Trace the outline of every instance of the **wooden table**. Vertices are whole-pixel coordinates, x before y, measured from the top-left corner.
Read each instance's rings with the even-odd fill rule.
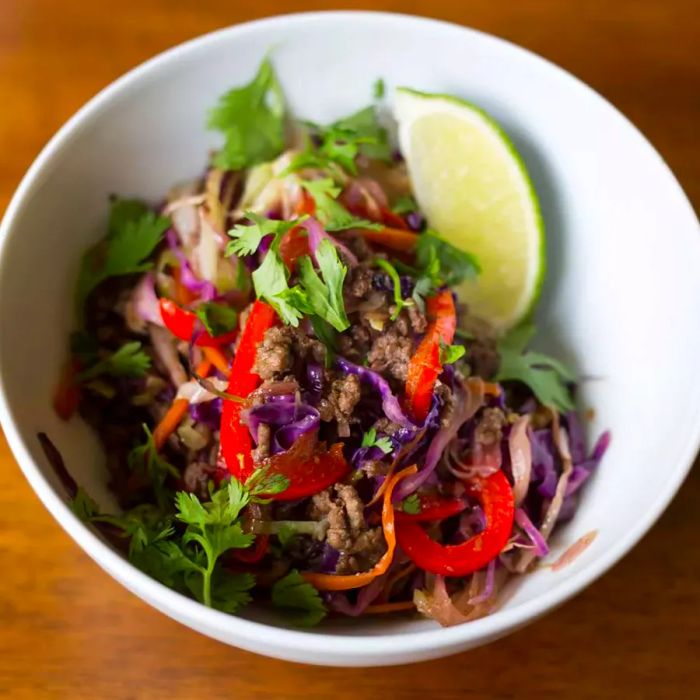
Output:
[[[700,563],[697,520],[700,474],[696,469],[657,526],[626,559],[572,602],[530,627],[492,645],[456,657],[409,667],[374,670],[317,669],[270,660],[226,647],[183,628],[130,595],[93,564],[48,515],[22,477],[4,441],[0,440],[0,465],[4,487],[0,491],[0,698],[184,698],[305,698],[526,698],[530,697],[691,698],[700,688]],[[473,26],[522,44],[572,71],[613,101],[650,137],[696,203],[700,202],[700,117],[699,8],[689,0],[560,1],[498,2],[491,0],[399,0],[383,3],[383,9],[429,15]],[[0,5],[0,205],[3,209],[27,166],[58,126],[101,87],[154,53],[206,31],[261,16],[330,6],[324,2],[284,3],[280,0],[228,1],[126,0],[109,4],[79,0],[1,0]],[[348,6],[375,8],[375,2],[344,3]]]

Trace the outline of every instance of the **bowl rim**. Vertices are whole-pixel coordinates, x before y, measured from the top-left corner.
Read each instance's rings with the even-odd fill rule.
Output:
[[[471,642],[489,641],[548,612],[578,593],[608,570],[642,538],[663,512],[687,476],[700,445],[700,400],[695,408],[697,416],[695,433],[688,435],[682,455],[649,509],[619,540],[578,572],[556,584],[549,590],[510,609],[501,609],[484,618],[452,627],[389,634],[347,635],[324,633],[322,627],[312,631],[295,630],[246,619],[211,609],[166,587],[142,572],[118,554],[75,516],[64,500],[45,478],[22,438],[5,390],[0,356],[0,421],[14,456],[31,486],[54,518],[92,559],[131,592],[174,619],[222,641],[263,654],[266,643],[272,645],[271,655],[328,664],[342,663],[342,657],[350,654],[366,663],[383,663],[371,657],[387,652],[394,658],[423,654],[422,659],[444,648],[447,654]],[[53,158],[79,136],[85,123],[94,120],[131,85],[153,76],[160,67],[180,60],[221,41],[234,41],[242,34],[262,31],[279,26],[333,20],[358,20],[374,23],[422,25],[442,31],[459,32],[473,41],[497,44],[523,59],[540,64],[571,82],[618,118],[634,133],[640,147],[656,158],[681,195],[678,205],[687,207],[687,215],[697,220],[693,208],[670,168],[634,124],[601,95],[569,72],[531,51],[494,35],[450,22],[401,13],[340,10],[282,14],[218,29],[174,46],[133,68],[101,90],[78,110],[55,134],[36,157],[19,184],[7,207],[0,228],[0,275],[14,224],[27,206]],[[700,260],[700,237],[688,238],[688,250]],[[276,635],[274,640],[268,639],[271,631]]]

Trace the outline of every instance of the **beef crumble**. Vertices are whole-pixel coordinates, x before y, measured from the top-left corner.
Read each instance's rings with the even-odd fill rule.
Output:
[[[490,446],[495,444],[502,439],[503,429],[507,422],[504,412],[499,408],[484,408],[481,418],[475,429],[474,435],[476,442],[484,446]]]
[[[329,526],[326,537],[328,544],[340,553],[335,573],[342,574],[350,574],[368,570],[374,566],[386,549],[381,527],[368,528],[364,515],[364,504],[353,485],[337,484],[313,496],[308,514],[315,520],[327,519]]]

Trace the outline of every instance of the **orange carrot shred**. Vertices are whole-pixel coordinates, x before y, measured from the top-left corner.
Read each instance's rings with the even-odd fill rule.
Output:
[[[228,377],[230,369],[230,363],[221,350],[215,347],[201,347],[202,351],[209,362],[225,376]]]
[[[415,232],[394,228],[385,227],[379,230],[363,229],[360,232],[365,239],[371,242],[399,252],[412,252],[417,244],[418,236]]]
[[[350,575],[341,575],[307,572],[302,574],[305,580],[319,590],[337,591],[355,589],[366,585],[379,576],[383,575],[388,569],[392,562],[396,546],[396,541],[394,525],[394,511],[392,501],[393,490],[398,482],[409,475],[416,473],[417,469],[416,465],[412,465],[398,472],[390,478],[390,482],[385,491],[382,510],[382,525],[387,546],[387,550],[374,567],[366,572]]]
[[[153,438],[155,447],[158,452],[162,449],[170,435],[176,430],[187,411],[189,403],[188,399],[182,398],[175,399],[167,412],[155,428],[153,432]],[[196,374],[201,377],[206,377],[211,369],[212,363],[205,359],[199,364],[195,370]]]

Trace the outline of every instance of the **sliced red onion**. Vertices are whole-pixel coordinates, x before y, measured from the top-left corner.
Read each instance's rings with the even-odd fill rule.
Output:
[[[170,213],[172,223],[182,245],[187,249],[194,247],[198,238],[200,227],[200,222],[198,208],[192,204],[185,203],[179,207],[172,208],[175,203],[171,203],[165,210],[166,213]],[[195,198],[188,198],[196,201],[203,200],[202,196]]]
[[[471,605],[475,605],[489,601],[493,595],[494,591],[495,573],[497,559],[492,559],[488,564],[486,568],[484,585],[480,592],[475,595],[470,597],[468,603]]]
[[[183,384],[179,387],[175,399],[187,399],[190,404],[197,404],[214,400],[219,396],[209,391],[200,385],[197,381],[193,379]],[[228,384],[227,380],[214,378],[209,380],[218,391],[225,391]]]
[[[558,450],[562,465],[562,471],[557,484],[554,496],[548,506],[539,530],[543,540],[547,541],[557,521],[564,499],[569,479],[573,468],[569,446],[568,437],[565,429],[560,424],[559,413],[552,411],[552,433],[555,444]],[[522,552],[515,568],[521,573],[525,571],[536,556],[534,549]]]
[[[358,259],[347,247],[325,231],[320,223],[317,219],[311,217],[304,220],[300,225],[307,229],[308,235],[309,249],[312,257],[316,263],[316,252],[322,240],[326,239],[330,241],[342,255],[350,266],[354,266],[358,264]]]
[[[202,209],[199,210],[200,230],[200,237],[199,242],[195,249],[196,269],[200,278],[208,281],[214,283],[216,279],[218,268],[218,263],[220,252],[220,244],[218,234],[204,213]]]
[[[126,314],[127,324],[132,314],[139,320],[161,326],[163,325],[159,304],[155,291],[153,274],[150,272],[143,276],[132,292],[129,301]],[[143,330],[143,324],[141,324],[141,330]]]
[[[468,382],[460,382],[461,390],[456,397],[455,403],[456,407],[447,426],[441,428],[433,438],[426,454],[425,461],[422,469],[415,474],[401,481],[395,489],[394,500],[398,501],[402,500],[418,489],[430,476],[434,471],[446,447],[455,437],[461,426],[472,417],[483,404],[484,397],[482,380],[473,379]]]
[[[597,536],[598,532],[597,530],[592,530],[581,537],[564,552],[551,566],[552,571],[557,571],[571,563],[587,549]]]
[[[379,596],[382,591],[386,576],[381,576],[376,578],[368,584],[360,589],[355,603],[350,603],[346,594],[342,593],[333,593],[328,596],[328,606],[335,611],[350,616],[356,617],[362,615],[370,604]]]
[[[520,417],[512,427],[508,439],[512,477],[514,482],[513,490],[516,507],[524,500],[529,488],[532,468],[532,452],[531,443],[528,437],[528,429],[531,415],[527,414]]]
[[[516,508],[515,513],[515,521],[532,542],[534,546],[534,552],[537,557],[545,557],[549,552],[549,547],[539,531],[534,525],[524,510],[520,508]]]

